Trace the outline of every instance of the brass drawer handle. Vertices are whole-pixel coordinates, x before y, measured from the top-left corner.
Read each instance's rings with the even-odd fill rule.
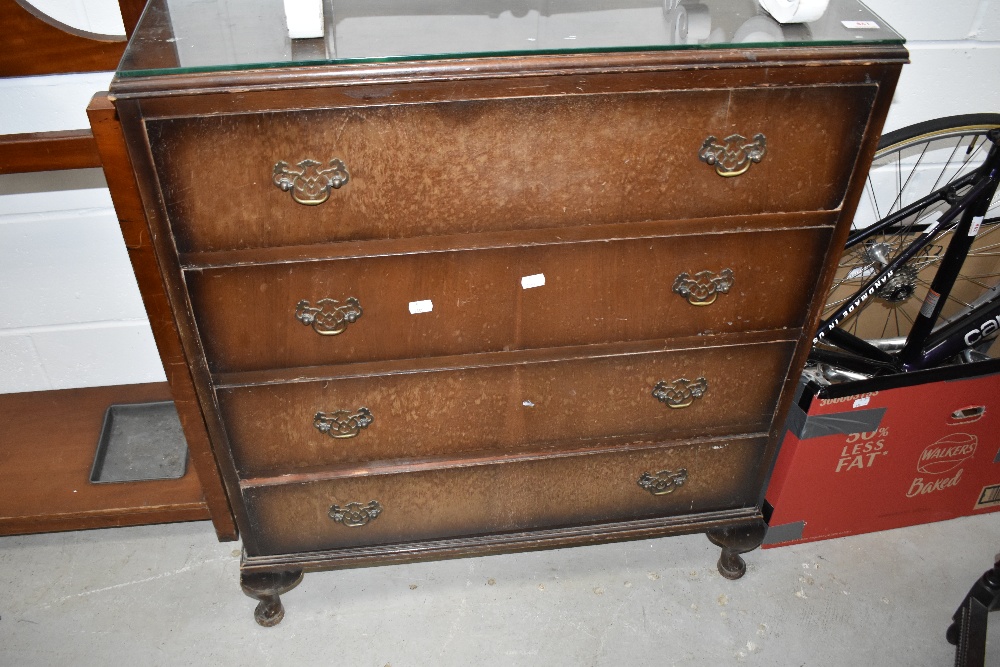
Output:
[[[733,177],[738,176],[746,172],[752,164],[761,162],[766,153],[766,136],[758,132],[751,141],[739,134],[734,134],[724,139],[723,143],[719,143],[715,136],[710,136],[706,139],[698,153],[698,158],[709,165],[715,166],[717,174],[724,177]]]
[[[343,332],[348,326],[362,316],[363,311],[357,298],[353,297],[348,297],[343,304],[333,299],[321,299],[313,307],[308,300],[301,300],[296,304],[295,317],[303,324],[311,327],[321,335],[337,335]]]
[[[673,284],[672,291],[684,298],[691,304],[697,306],[708,306],[715,302],[719,294],[728,294],[734,282],[734,275],[731,269],[725,268],[718,274],[707,270],[701,271],[692,276],[685,272],[678,275]]]
[[[272,183],[283,191],[290,192],[294,201],[304,205],[319,205],[329,199],[331,189],[339,189],[349,181],[350,175],[343,160],[332,158],[326,168],[319,168],[323,163],[308,158],[297,163],[298,170],[292,169],[286,161],[280,161],[274,165]]]
[[[366,505],[356,502],[352,502],[343,507],[333,504],[329,511],[329,517],[335,521],[349,527],[361,527],[366,525],[377,518],[382,513],[383,509],[378,501],[372,500]]]
[[[700,399],[708,391],[708,384],[706,378],[700,377],[693,381],[683,378],[678,379],[668,383],[662,380],[655,385],[652,394],[655,398],[669,407],[677,409],[686,407],[692,404],[696,399]]]
[[[687,478],[688,474],[687,470],[682,468],[676,471],[662,470],[652,474],[648,472],[644,472],[637,481],[638,485],[653,495],[665,495],[671,493],[684,484]]]
[[[314,427],[320,432],[328,435],[332,438],[352,438],[357,436],[362,428],[367,428],[373,421],[373,417],[369,409],[361,406],[355,414],[345,409],[327,413],[319,412],[314,416]]]

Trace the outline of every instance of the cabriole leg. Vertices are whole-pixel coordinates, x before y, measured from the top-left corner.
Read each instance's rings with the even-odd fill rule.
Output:
[[[718,562],[718,570],[725,578],[733,580],[741,578],[746,573],[746,564],[740,555],[758,548],[763,541],[767,526],[763,519],[757,521],[708,531],[707,536],[711,542],[722,548],[722,553]]]
[[[289,591],[301,582],[303,575],[302,569],[293,571],[250,573],[242,573],[240,578],[242,590],[246,595],[259,601],[254,613],[255,620],[260,626],[271,627],[276,625],[284,618],[284,609],[279,596]]]

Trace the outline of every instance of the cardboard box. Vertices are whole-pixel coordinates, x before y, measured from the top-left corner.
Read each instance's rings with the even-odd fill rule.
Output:
[[[765,516],[770,524],[763,548],[884,530],[1000,510],[1000,360],[938,369],[819,388],[804,384],[786,422],[786,431],[765,497]]]

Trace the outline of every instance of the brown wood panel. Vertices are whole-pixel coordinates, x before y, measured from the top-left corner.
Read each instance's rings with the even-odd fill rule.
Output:
[[[759,465],[764,438],[733,440],[492,464],[392,475],[340,478],[308,483],[253,487],[243,490],[251,520],[261,541],[251,556],[508,532],[733,509],[754,504],[757,492],[749,483]],[[366,525],[352,528],[329,518],[332,505],[345,506],[353,501],[366,505],[374,499],[382,506],[382,512]],[[686,481],[669,494],[656,496],[637,485],[642,473],[687,470]]]
[[[23,5],[15,0],[0,0],[0,23],[3,27],[3,47],[0,51],[0,77],[115,70],[127,44],[124,35],[100,35],[71,28],[43,14],[26,2]]]
[[[222,540],[236,540],[237,532],[229,502],[193,386],[192,377],[182,351],[178,333],[158,270],[136,183],[120,126],[111,103],[106,94],[97,94],[87,109],[91,125],[100,150],[106,177],[125,242],[153,333],[187,440],[192,464],[198,471],[217,535]]]
[[[0,135],[0,174],[101,167],[101,161],[92,132],[88,130],[72,130],[22,134]]]
[[[127,37],[131,37],[146,4],[146,0],[118,0],[118,2],[121,12]]]
[[[685,235],[609,240],[569,243],[551,242],[524,247],[445,251],[329,261],[300,262],[187,271],[187,283],[210,368],[217,373],[337,363],[653,339],[687,335],[799,328],[810,294],[803,289],[829,240],[830,228],[700,235],[691,230]],[[322,335],[296,318],[296,304],[306,299],[314,308],[321,299],[336,299],[342,306],[350,296],[358,300],[363,313],[339,335]],[[696,306],[674,289],[677,278],[685,272],[689,280],[705,269],[718,275],[732,271],[732,287],[709,305]],[[411,314],[410,304],[430,299],[433,311]],[[545,285],[524,289],[522,278],[543,275]]]
[[[129,483],[91,484],[89,478],[106,409],[115,403],[138,403],[170,400],[170,392],[166,382],[0,395],[0,477],[0,535],[4,535],[208,519],[209,513],[196,472],[191,466],[183,478]]]
[[[349,108],[148,120],[146,127],[164,201],[181,252],[510,229],[533,229],[660,219],[837,208],[846,186],[846,168],[863,134],[875,85],[814,86],[533,97]],[[327,165],[334,157],[343,161],[351,179],[320,206],[303,206],[271,182],[276,163],[312,159]],[[734,133],[767,135],[767,155],[742,176],[725,179],[697,158],[708,136],[723,140]]]
[[[575,449],[602,446],[602,438],[674,439],[768,430],[779,388],[759,378],[780,377],[786,370],[794,344],[780,343],[651,351],[593,358],[527,362],[513,355],[500,365],[259,386],[217,389],[217,397],[239,473],[247,478],[319,469],[326,466],[362,465],[369,471],[376,461],[468,456],[481,451],[501,455],[549,449]],[[314,427],[315,414],[343,410],[356,413],[366,407],[373,421],[351,438],[332,438]],[[651,395],[658,382],[705,379],[708,391],[685,408],[670,408]]]

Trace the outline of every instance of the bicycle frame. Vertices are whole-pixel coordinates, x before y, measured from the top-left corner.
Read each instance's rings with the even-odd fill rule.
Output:
[[[927,226],[916,240],[873,276],[836,311],[822,322],[813,340],[813,346],[822,341],[845,350],[849,355],[815,349],[813,359],[836,363],[868,374],[879,374],[888,371],[912,371],[936,365],[990,338],[1000,331],[1000,288],[956,321],[934,333],[933,328],[957,279],[963,263],[982,224],[1000,179],[1000,131],[994,129],[987,136],[993,144],[983,164],[965,176],[850,236],[846,247],[851,247],[937,202],[947,202],[951,207],[940,217],[926,219]],[[893,355],[837,327],[893,277],[899,270],[932,242],[948,231],[953,234],[922,306],[901,349]],[[958,196],[958,190],[971,185],[967,193]]]

